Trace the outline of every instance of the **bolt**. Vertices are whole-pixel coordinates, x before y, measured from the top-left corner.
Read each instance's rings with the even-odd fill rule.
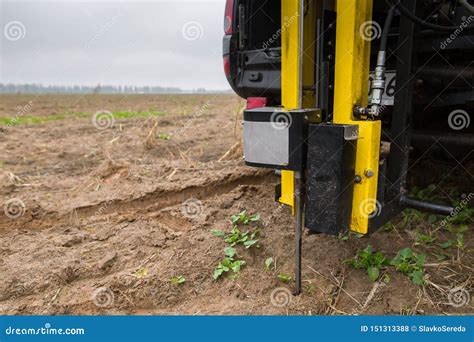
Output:
[[[370,178],[374,176],[374,171],[370,169],[366,170],[365,171],[365,176],[368,178]]]
[[[358,175],[356,175],[355,178],[355,183],[360,184],[362,181],[362,177]]]

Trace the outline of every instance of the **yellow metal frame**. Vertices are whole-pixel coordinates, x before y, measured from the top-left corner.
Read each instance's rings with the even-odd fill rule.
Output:
[[[316,4],[318,0],[299,0],[291,1],[281,0],[282,12],[282,97],[282,106],[287,110],[306,108],[313,108],[315,103],[315,93],[302,93],[304,85],[312,86],[315,82],[314,78],[315,74],[314,69],[315,66],[314,55],[316,35],[316,31],[314,23],[316,22]],[[294,172],[290,171],[282,171],[281,181],[282,183],[280,202],[292,207],[294,213]],[[301,22],[302,17],[304,27],[302,31]],[[301,31],[305,33],[301,37]]]
[[[353,200],[351,230],[363,234],[368,233],[369,215],[377,209],[377,189],[381,132],[381,121],[356,121],[353,115],[354,105],[367,106],[368,98],[368,93],[367,89],[370,63],[370,42],[364,39],[360,28],[372,19],[372,0],[337,0],[337,12],[335,76],[334,123],[341,124],[357,124],[359,128],[359,137],[357,145],[356,174],[362,178],[361,182],[355,185]]]
[[[354,105],[367,106],[368,98],[367,90],[370,62],[370,42],[363,39],[360,28],[372,19],[372,0],[337,0],[336,58],[334,112],[334,124],[358,124],[359,134],[355,170],[362,180],[355,185],[353,200],[351,230],[364,234],[368,233],[369,215],[377,209],[376,203],[381,131],[381,121],[359,121],[353,115]],[[317,0],[301,0],[289,1],[283,0],[281,4],[282,8],[282,104],[287,110],[314,107],[316,93],[302,93],[302,85],[314,85],[314,52],[316,36],[314,23],[317,15]],[[282,171],[282,192],[280,202],[294,208],[294,171]],[[304,14],[304,37],[301,37],[300,17]]]
[[[301,71],[300,69],[301,61],[300,26],[300,2],[304,0],[289,1],[283,0],[281,2],[282,23],[281,27],[282,49],[282,106],[288,110],[300,108],[300,101],[301,97],[300,88]],[[283,170],[281,178],[281,196],[279,200],[282,203],[291,206],[294,212],[294,172]]]

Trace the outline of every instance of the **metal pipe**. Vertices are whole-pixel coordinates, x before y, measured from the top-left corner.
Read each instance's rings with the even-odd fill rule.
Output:
[[[439,144],[448,148],[453,148],[474,149],[474,137],[472,134],[462,133],[450,133],[431,131],[414,131],[411,135],[411,145],[415,147],[422,148],[426,146],[430,146],[436,142]],[[390,132],[383,131],[383,139],[389,142],[392,140]]]
[[[302,253],[302,242],[303,224],[304,196],[304,182],[303,178],[304,172],[295,172],[294,178],[295,184],[294,183],[295,195],[295,229],[296,227],[295,236],[295,284],[294,295],[299,295],[301,292],[301,275]]]
[[[453,207],[441,204],[437,204],[432,202],[423,201],[406,197],[405,195],[400,198],[400,204],[408,208],[412,208],[417,210],[424,211],[436,214],[448,216],[452,214],[454,210]]]
[[[441,145],[446,147],[453,148],[465,148],[474,149],[474,135],[465,133],[444,133],[425,131],[415,131],[411,136],[413,146],[419,146],[421,147],[434,145],[432,144],[436,142]]]

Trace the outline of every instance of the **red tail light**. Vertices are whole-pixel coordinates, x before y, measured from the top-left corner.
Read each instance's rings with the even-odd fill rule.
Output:
[[[225,11],[224,26],[224,31],[226,35],[231,35],[233,32],[233,24],[234,0],[227,0],[226,5]]]
[[[231,77],[231,72],[230,57],[229,55],[225,55],[223,58],[224,65],[224,69],[226,77],[229,78]]]
[[[267,106],[267,98],[261,97],[250,97],[248,98],[247,99],[247,109],[261,108]]]

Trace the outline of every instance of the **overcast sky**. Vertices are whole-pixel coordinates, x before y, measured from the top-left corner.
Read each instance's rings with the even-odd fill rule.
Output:
[[[196,0],[146,1],[48,1],[42,0],[24,1],[0,0],[0,21],[2,30],[0,44],[0,83],[39,83],[57,85],[92,85],[96,84],[170,86],[188,89],[202,87],[210,89],[229,89],[223,70],[221,53],[222,48],[224,0],[200,1]]]

